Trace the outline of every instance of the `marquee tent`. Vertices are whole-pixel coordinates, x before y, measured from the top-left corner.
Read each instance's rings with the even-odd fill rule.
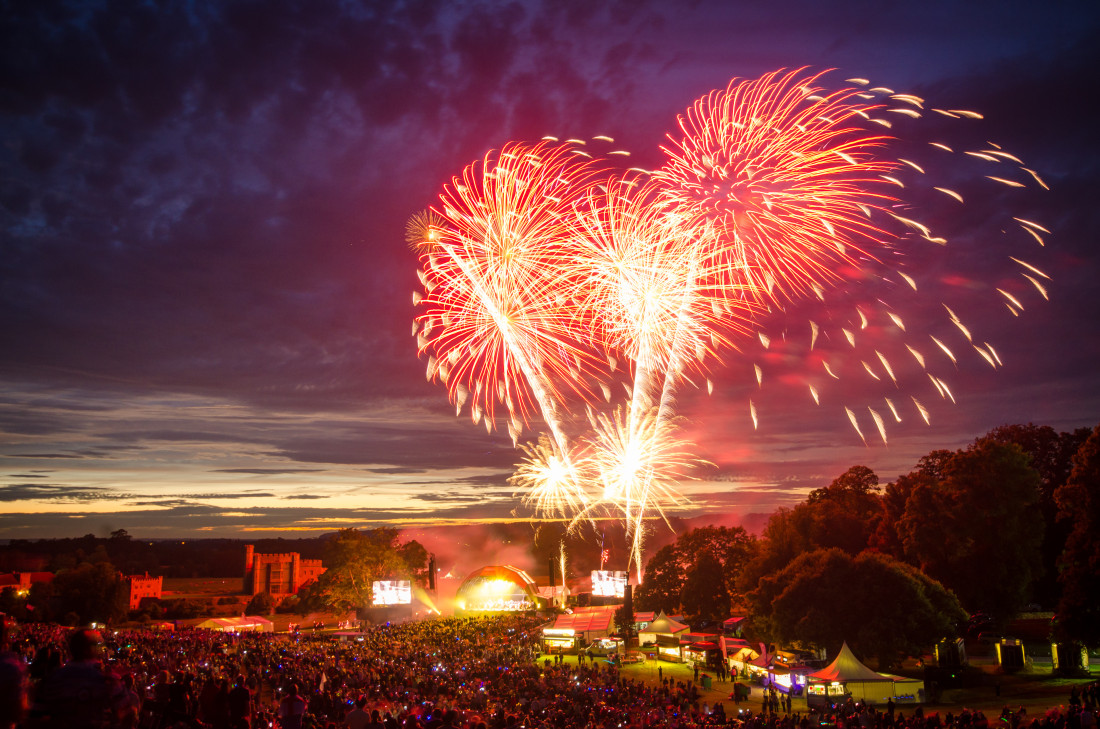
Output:
[[[274,632],[274,626],[273,622],[262,617],[256,616],[240,616],[242,617],[212,618],[199,623],[194,627],[224,632]]]
[[[678,640],[681,634],[689,630],[689,626],[679,622],[667,616],[664,612],[660,612],[647,627],[639,632],[638,636],[639,644],[643,645],[647,643],[658,643],[657,636],[661,635],[668,636],[674,636]]]
[[[825,705],[844,702],[849,698],[869,704],[883,704],[891,700],[897,703],[922,703],[924,699],[924,681],[876,672],[861,663],[844,642],[839,654],[830,665],[808,676],[808,704],[813,705]]]

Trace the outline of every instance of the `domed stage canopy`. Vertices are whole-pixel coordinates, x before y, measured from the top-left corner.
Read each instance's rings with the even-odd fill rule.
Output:
[[[508,565],[495,565],[481,568],[468,576],[458,588],[456,599],[456,610],[460,612],[509,612],[533,610],[542,606],[543,599],[539,597],[537,587],[532,578],[524,571]]]

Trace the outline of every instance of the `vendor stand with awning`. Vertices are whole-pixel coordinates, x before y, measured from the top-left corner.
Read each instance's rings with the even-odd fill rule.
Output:
[[[679,663],[683,662],[683,656],[681,643],[678,637],[660,634],[656,636],[657,658],[665,661]]]
[[[697,665],[701,667],[707,667],[716,665],[718,661],[718,657],[720,650],[718,644],[712,641],[697,641],[684,646],[683,653],[685,663],[689,665]]]

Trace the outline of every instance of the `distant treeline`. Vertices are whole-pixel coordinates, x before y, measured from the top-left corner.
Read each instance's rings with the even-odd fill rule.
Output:
[[[297,539],[208,539],[156,540],[132,538],[125,530],[119,530],[104,538],[88,534],[83,537],[33,540],[15,539],[0,547],[0,573],[44,571],[54,572],[75,567],[83,562],[108,561],[124,574],[142,574],[146,572],[166,577],[242,577],[244,570],[244,545],[254,544],[258,553],[282,553],[297,552],[307,559],[321,559],[325,536]]]

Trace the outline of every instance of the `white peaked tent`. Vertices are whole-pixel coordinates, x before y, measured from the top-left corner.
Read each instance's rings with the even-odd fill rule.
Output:
[[[646,628],[639,631],[638,637],[640,645],[658,642],[658,636],[674,637],[678,638],[683,633],[689,630],[689,626],[673,619],[661,611],[655,617]]]
[[[869,704],[884,704],[888,701],[899,703],[922,703],[924,699],[924,681],[875,672],[860,662],[845,642],[834,661],[828,666],[808,676],[808,702],[812,705],[825,705],[844,702],[849,698]]]
[[[208,629],[220,632],[274,632],[274,622],[259,616],[242,616],[238,617],[220,618],[211,618],[196,624],[196,628]]]

